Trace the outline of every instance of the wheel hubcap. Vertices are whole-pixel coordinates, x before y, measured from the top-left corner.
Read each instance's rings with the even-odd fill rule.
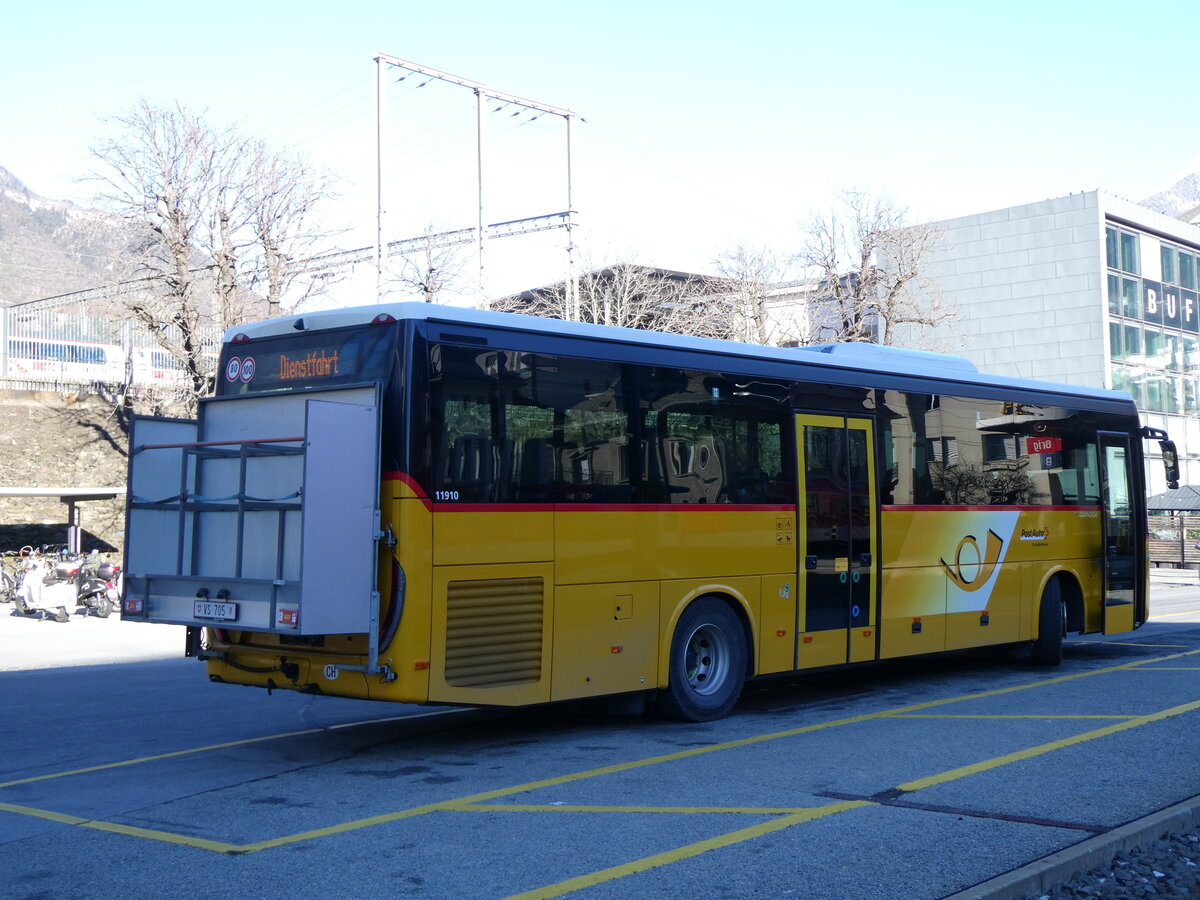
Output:
[[[687,681],[691,689],[699,694],[706,695],[711,694],[719,690],[725,682],[728,675],[730,653],[728,639],[722,630],[712,625],[701,625],[694,630],[688,639],[685,657],[685,668]]]

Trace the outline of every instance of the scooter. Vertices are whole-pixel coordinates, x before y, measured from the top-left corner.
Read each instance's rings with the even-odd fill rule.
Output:
[[[26,558],[26,563],[14,602],[16,609],[21,613],[30,617],[41,614],[43,618],[51,615],[58,622],[66,622],[76,606],[77,592],[73,579],[59,578],[56,572],[57,566],[70,566],[68,561],[55,562],[54,557],[40,556],[31,556]]]
[[[77,605],[83,608],[83,616],[93,612],[100,618],[107,618],[116,606],[119,599],[119,582],[122,567],[117,563],[104,562],[97,565],[86,565],[81,568],[77,576]]]
[[[97,567],[88,566],[83,558],[56,558],[49,556],[33,556],[28,559],[21,584],[18,588],[15,603],[20,612],[31,616],[41,612],[43,616],[52,615],[58,623],[67,621],[71,611],[81,609],[84,617],[94,610],[99,617],[107,618],[115,607],[119,592],[109,579],[119,577],[120,567],[110,563],[104,563]],[[110,577],[101,577],[104,572]]]

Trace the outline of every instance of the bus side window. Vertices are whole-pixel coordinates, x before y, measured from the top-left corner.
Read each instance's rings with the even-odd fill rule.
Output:
[[[639,495],[646,501],[679,504],[767,504],[795,502],[795,474],[792,462],[789,394],[784,385],[767,382],[739,380],[716,373],[648,368],[641,370],[639,403],[643,411],[643,468],[645,484]]]

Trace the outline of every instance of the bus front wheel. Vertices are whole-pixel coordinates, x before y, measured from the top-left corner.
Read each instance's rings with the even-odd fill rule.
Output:
[[[1036,665],[1058,666],[1062,660],[1063,641],[1066,630],[1066,609],[1059,580],[1053,577],[1047,584],[1042,595],[1039,611],[1039,621],[1038,636],[1034,642],[1031,660]]]
[[[658,697],[659,707],[665,715],[678,720],[698,722],[715,720],[727,714],[740,696],[747,669],[747,643],[740,620],[729,606],[715,597],[704,597],[695,601],[685,609],[677,624],[672,640],[667,688]]]

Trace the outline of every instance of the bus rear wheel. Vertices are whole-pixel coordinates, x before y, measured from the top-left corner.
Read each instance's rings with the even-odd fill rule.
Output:
[[[1039,611],[1039,621],[1038,636],[1033,644],[1031,660],[1035,665],[1056,666],[1062,662],[1063,641],[1066,631],[1066,607],[1063,599],[1061,586],[1058,578],[1052,578],[1047,584],[1042,595]]]
[[[685,609],[678,622],[672,640],[667,689],[659,695],[658,704],[664,714],[677,720],[699,722],[716,720],[727,714],[740,696],[747,670],[747,648],[745,635],[739,618],[727,604],[714,597],[705,597],[695,601]]]

